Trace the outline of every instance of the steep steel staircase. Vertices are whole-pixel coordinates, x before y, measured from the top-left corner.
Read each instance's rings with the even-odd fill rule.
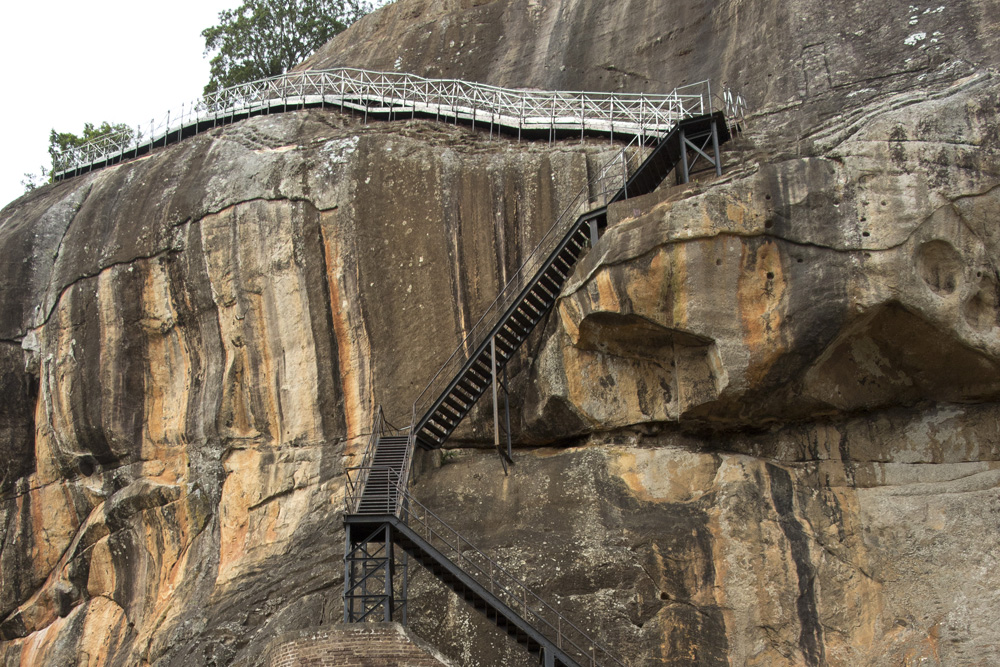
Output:
[[[465,124],[527,138],[578,136],[634,137],[605,163],[561,215],[413,404],[410,427],[395,429],[378,408],[362,465],[347,469],[344,622],[406,620],[407,557],[414,557],[439,579],[549,667],[624,665],[606,650],[406,492],[414,448],[441,448],[482,395],[492,388],[495,422],[499,424],[498,396],[507,389],[499,375],[554,304],[579,259],[597,242],[608,225],[608,205],[652,192],[674,170],[678,183],[687,182],[696,164],[703,159],[721,175],[720,145],[732,137],[727,119],[742,122],[745,100],[727,89],[721,92],[724,111],[714,112],[711,82],[703,81],[660,95],[520,90],[454,80],[427,79],[407,74],[340,68],[331,70],[295,72],[235,86],[207,95],[146,126],[116,130],[53,157],[53,177],[60,181],[135,158],[206,131],[258,115],[332,106],[365,119],[423,118]]]
[[[624,664],[530,591],[527,587],[407,493],[408,481],[414,447],[441,448],[482,395],[493,389],[495,421],[499,421],[497,404],[500,373],[553,306],[579,259],[598,241],[608,225],[608,205],[654,191],[672,171],[680,184],[688,181],[697,163],[703,159],[721,176],[720,145],[731,139],[732,131],[722,111],[685,118],[664,134],[654,135],[655,145],[647,148],[648,135],[640,135],[603,166],[552,227],[455,352],[414,402],[410,427],[401,431],[387,424],[379,407],[362,465],[348,470],[345,559],[344,622],[406,619],[406,559],[411,556],[547,666],[620,665]]]
[[[413,409],[416,444],[427,449],[441,447],[483,394],[489,390],[497,376],[552,307],[580,257],[597,241],[607,227],[607,209],[610,204],[652,192],[676,168],[680,184],[688,181],[692,166],[703,156],[720,174],[719,145],[729,140],[731,135],[722,112],[681,120],[656,146],[604,205],[579,215],[567,228],[523,285],[513,279],[490,309],[498,312],[488,328],[481,321],[418,398]],[[448,381],[438,393],[433,390],[442,378]],[[474,351],[462,359],[461,354],[469,348]],[[455,362],[457,358],[465,362],[458,366]],[[711,144],[712,156],[705,150]],[[695,160],[688,159],[693,149]],[[470,341],[477,333],[480,339]]]
[[[347,535],[345,601],[345,622],[383,621],[406,616],[405,585],[394,584],[393,579],[397,548],[420,563],[438,579],[536,657],[545,667],[611,666],[624,664],[534,593],[514,575],[488,556],[406,492],[397,478],[395,488],[380,498],[385,502],[380,509],[375,502],[366,503],[365,510],[344,516]]]

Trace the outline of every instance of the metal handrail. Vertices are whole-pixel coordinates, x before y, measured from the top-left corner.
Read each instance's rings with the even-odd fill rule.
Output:
[[[599,667],[624,664],[607,649],[566,618],[547,602],[528,588],[523,582],[412,496],[407,490],[409,466],[405,465],[402,471],[387,470],[388,482],[383,492],[366,494],[366,514],[395,516],[416,532],[489,592],[581,665]],[[347,513],[357,513],[367,474],[372,470],[369,454],[375,450],[371,444],[365,458],[369,464],[348,469]],[[350,472],[360,472],[361,476],[352,482]],[[411,433],[408,456],[413,452]],[[377,440],[374,429],[372,439]]]
[[[398,431],[385,418],[381,405],[375,408],[372,428],[361,465],[346,468],[347,488],[345,496],[345,509],[347,513],[357,512],[360,501],[372,468],[372,462],[379,437],[389,432]],[[356,474],[352,479],[352,473]]]
[[[462,341],[423,389],[413,403],[410,429],[415,435],[417,420],[422,417],[469,360],[471,356],[516,298],[535,276],[550,253],[567,234],[579,215],[606,205],[615,194],[620,191],[651,149],[645,145],[645,137],[637,136],[627,145],[615,151],[613,157],[606,161],[563,210],[552,225],[503,287],[496,298],[467,332]]]
[[[612,158],[606,162],[563,210],[535,247],[531,251],[480,318],[467,332],[460,343],[416,398],[412,406],[410,430],[415,433],[418,419],[423,417],[465,365],[517,296],[529,283],[550,253],[565,236],[578,215],[606,205],[611,197],[625,187],[635,168],[640,165],[648,150],[647,139],[660,139],[667,133],[659,130],[655,132],[636,134],[629,144],[617,150]],[[691,107],[691,116],[712,113],[717,105],[721,108],[730,127],[743,126],[747,106],[745,97],[725,87],[720,95],[713,96],[709,80],[691,85],[704,88],[704,96],[698,105]]]
[[[551,605],[532,591],[519,579],[463,536],[410,494],[397,477],[395,489],[399,511],[395,515],[471,577],[550,640],[561,650],[580,664],[601,667],[605,665],[626,666],[604,646],[589,636],[580,628],[567,619]]]
[[[614,135],[651,137],[667,131],[683,118],[704,113],[712,98],[709,80],[683,86],[665,95],[512,89],[452,79],[429,79],[410,74],[345,68],[288,73],[226,88],[167,111],[165,115],[124,132],[112,131],[80,146],[67,148],[53,157],[53,173],[57,179],[138,155],[148,150],[243,117],[317,105],[331,105],[367,114],[432,116],[439,119],[494,125],[514,130],[579,130]]]

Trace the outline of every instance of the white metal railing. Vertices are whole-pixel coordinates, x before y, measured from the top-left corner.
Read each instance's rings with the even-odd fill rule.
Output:
[[[552,137],[557,132],[578,131],[654,140],[665,135],[679,120],[713,111],[711,84],[707,80],[679,88],[666,95],[552,91],[509,89],[458,80],[428,79],[410,74],[340,68],[289,73],[223,89],[168,111],[164,116],[123,132],[110,132],[80,146],[69,148],[53,157],[54,178],[60,179],[111,164],[223,124],[249,116],[312,106],[335,106],[368,115],[393,118],[417,115],[517,132],[548,131]],[[745,109],[744,98],[725,89],[722,99],[728,118],[735,109]]]

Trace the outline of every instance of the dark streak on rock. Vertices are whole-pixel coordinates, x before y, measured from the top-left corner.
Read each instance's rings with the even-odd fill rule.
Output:
[[[782,531],[789,543],[789,550],[796,569],[799,591],[796,606],[800,624],[799,645],[807,665],[819,665],[825,663],[825,656],[823,632],[818,615],[814,583],[816,575],[815,569],[810,561],[808,537],[794,514],[794,490],[789,472],[768,462],[766,468],[770,481],[771,497]]]

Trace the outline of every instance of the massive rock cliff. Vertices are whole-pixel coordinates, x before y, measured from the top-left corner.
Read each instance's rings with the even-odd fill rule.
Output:
[[[708,76],[743,88],[756,111],[726,156],[726,176],[615,205],[609,232],[579,265],[555,310],[514,368],[517,463],[509,478],[483,449],[490,416],[478,410],[454,439],[461,452],[420,459],[414,493],[634,664],[987,664],[996,651],[1000,509],[1000,239],[997,3],[969,0],[945,7],[891,3],[874,15],[866,3],[503,1],[397,0],[331,42],[303,66],[356,65],[520,86],[661,91]],[[39,190],[0,211],[0,447],[4,461],[0,492],[0,650],[7,664],[171,665],[251,663],[273,636],[341,617],[343,472],[364,445],[374,403],[384,404],[390,421],[408,423],[411,401],[609,148],[605,141],[518,142],[423,120],[365,124],[335,111],[312,110],[260,117],[198,136],[147,157]],[[426,574],[416,573],[411,587],[413,630],[463,665],[524,664],[523,654]]]

